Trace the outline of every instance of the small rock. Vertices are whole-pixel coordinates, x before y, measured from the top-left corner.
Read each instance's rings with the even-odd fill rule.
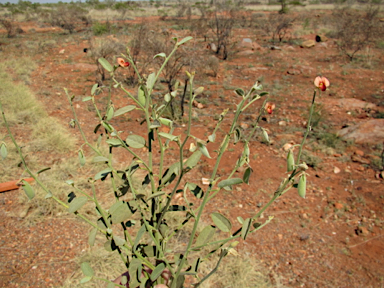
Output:
[[[362,157],[364,156],[364,152],[361,150],[357,150],[353,153],[355,154]]]
[[[355,169],[358,171],[365,171],[365,167],[363,166],[359,166]]]
[[[278,122],[279,126],[286,126],[287,124],[287,122],[285,121],[280,121]]]
[[[336,203],[335,202],[334,207],[339,210],[342,209],[344,208],[342,207],[344,207],[342,203]]]
[[[305,213],[303,213],[302,216],[303,219],[308,219],[308,215]]]
[[[242,122],[240,125],[241,128],[245,130],[245,129],[249,128],[249,125],[246,123]]]
[[[357,155],[352,155],[351,158],[352,161],[355,162],[363,164],[370,164],[370,161],[361,157]]]
[[[335,167],[334,168],[334,173],[336,174],[340,173],[341,170],[339,169],[341,168]]]
[[[240,44],[241,47],[253,48],[253,43],[251,39],[249,38],[243,38]]]
[[[300,235],[300,240],[303,241],[308,240],[309,239],[309,235],[307,234],[304,234]]]
[[[302,48],[309,48],[314,47],[316,42],[313,40],[308,40],[304,41],[301,45]]]
[[[296,69],[291,69],[287,71],[287,74],[292,75],[300,75],[301,73],[301,71]]]
[[[285,143],[287,144],[284,144],[283,149],[284,151],[288,151],[293,145],[289,143]]]
[[[200,179],[202,180],[202,184],[205,185],[209,185],[210,183],[209,179],[205,178]]]
[[[194,100],[192,104],[193,104],[193,106],[198,108],[199,109],[203,109],[204,107],[204,105],[200,103],[195,100]]]
[[[59,54],[64,54],[65,53],[65,49],[61,49],[59,52]]]
[[[357,235],[362,236],[367,236],[369,233],[368,229],[366,228],[367,227],[362,226],[358,227],[355,231]]]
[[[281,47],[277,46],[271,46],[270,49],[273,50],[281,50]]]

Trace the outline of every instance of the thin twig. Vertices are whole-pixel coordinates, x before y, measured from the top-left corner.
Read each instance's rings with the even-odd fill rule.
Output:
[[[381,235],[378,235],[367,240],[357,244],[350,246],[347,247],[349,248],[353,248],[360,245],[368,242],[375,239],[380,237],[384,235],[384,234],[379,234]]]

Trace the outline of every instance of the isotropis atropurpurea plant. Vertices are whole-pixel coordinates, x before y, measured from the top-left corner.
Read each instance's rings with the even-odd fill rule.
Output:
[[[261,133],[265,141],[269,141],[267,131],[258,124],[264,113],[272,113],[274,106],[265,99],[261,105],[255,106],[262,97],[267,98],[267,92],[262,92],[262,86],[257,82],[247,92],[241,89],[233,91],[240,98],[233,115],[227,109],[222,112],[209,136],[205,139],[199,139],[192,134],[193,129],[192,104],[196,96],[203,92],[203,87],[194,88],[194,72],[186,72],[189,88],[188,114],[184,133],[178,133],[173,122],[162,115],[178,92],[177,86],[170,94],[165,92],[163,104],[154,103],[152,97],[154,86],[166,64],[180,46],[193,39],[187,37],[179,41],[174,37],[174,48],[170,54],[161,53],[154,56],[163,59],[163,64],[158,71],[151,74],[145,79],[138,73],[139,83],[137,95],[131,93],[114,78],[115,71],[130,66],[137,70],[129,52],[117,59],[117,65],[113,65],[103,58],[99,59],[100,63],[113,79],[109,87],[93,86],[90,95],[82,100],[92,102],[98,116],[97,129],[104,130],[95,143],[91,143],[84,132],[74,108],[74,98],[65,89],[74,117],[72,125],[78,128],[84,143],[79,149],[78,154],[81,165],[88,165],[84,155],[94,153],[93,162],[101,163],[100,171],[89,179],[90,191],[79,189],[74,178],[67,181],[72,190],[66,203],[55,196],[54,187],[46,187],[38,175],[44,171],[34,172],[29,168],[8,124],[1,103],[0,108],[10,138],[16,147],[27,172],[47,193],[46,198],[56,201],[93,227],[89,236],[89,244],[93,246],[97,233],[105,236],[104,248],[113,252],[125,263],[126,271],[116,271],[116,280],[112,281],[98,277],[89,264],[85,262],[81,265],[84,276],[82,283],[97,279],[107,282],[107,287],[164,287],[179,288],[184,287],[186,279],[197,287],[214,273],[222,260],[236,245],[239,238],[245,239],[269,223],[273,219],[261,220],[260,216],[273,202],[294,187],[301,197],[305,197],[307,165],[301,161],[301,153],[307,136],[311,129],[311,121],[316,93],[325,90],[330,81],[323,77],[316,78],[315,84],[319,89],[314,91],[308,125],[295,160],[292,149],[287,154],[287,176],[271,194],[271,199],[252,216],[246,219],[238,217],[236,224],[220,213],[215,211],[202,223],[202,216],[208,203],[218,195],[222,189],[230,190],[236,185],[250,183],[252,172],[250,162],[251,148],[250,142],[257,133]],[[144,117],[142,135],[129,135],[123,138],[123,132],[115,130],[113,119],[137,109]],[[206,157],[215,159],[207,187],[187,180],[185,176],[191,173]],[[242,146],[242,154],[233,164],[232,170],[228,175],[219,177],[221,163],[231,141]],[[238,125],[238,120],[242,113],[250,109],[258,110],[258,116],[249,134],[241,135]],[[110,197],[114,198],[114,203],[108,207],[99,201],[96,191],[101,181],[111,181]],[[134,104],[115,109],[112,104],[111,89],[121,89]],[[200,264],[210,257],[218,257],[216,267],[204,276],[199,270]],[[115,153],[117,149],[127,154],[130,160],[123,170],[116,168]],[[182,230],[189,238],[181,252],[173,249],[177,234]],[[99,219],[92,219],[82,212],[82,207],[90,201],[95,206]],[[99,109],[95,102],[103,88],[108,94],[106,109]],[[33,187],[27,182],[22,180],[23,189],[31,200],[35,194]],[[8,152],[6,145],[3,141],[0,145],[1,156],[5,159]],[[210,151],[210,142],[222,141],[216,151]],[[176,225],[170,225],[168,220],[173,213],[179,221]],[[224,132],[223,120],[231,118],[229,129]],[[103,140],[109,149],[101,149]],[[175,157],[165,156],[171,151]],[[167,166],[165,159],[173,162]],[[164,133],[164,125],[169,129]]]

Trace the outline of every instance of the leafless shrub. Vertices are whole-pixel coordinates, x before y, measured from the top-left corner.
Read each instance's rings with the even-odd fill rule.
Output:
[[[275,13],[271,13],[268,17],[268,19],[266,20],[260,17],[261,21],[260,26],[267,34],[271,36],[271,39],[274,44],[277,40],[281,42],[285,39],[291,34],[291,30],[294,22],[296,19],[290,15],[288,14]]]
[[[13,20],[4,18],[0,18],[0,25],[4,27],[6,29],[7,33],[7,37],[10,38],[14,37],[18,34],[23,32],[23,31]]]
[[[108,36],[109,37],[97,38],[91,41],[90,51],[88,52],[90,56],[94,61],[98,68],[96,72],[96,79],[99,84],[106,79],[105,70],[101,65],[98,60],[100,58],[104,58],[108,60],[112,63],[113,57],[119,55],[125,51],[125,45],[112,38]]]
[[[60,27],[65,30],[72,34],[79,25],[83,25],[87,26],[91,23],[91,19],[88,15],[87,11],[80,7],[75,5],[61,5],[56,8],[58,9],[53,9],[49,15],[49,23],[53,26]]]
[[[380,23],[378,15],[380,7],[371,3],[366,6],[365,10],[361,11],[355,10],[348,6],[336,9],[333,14],[333,20],[335,32],[333,36],[337,38],[337,44],[341,52],[347,56],[351,62],[355,58],[356,53],[373,44],[381,37],[384,31],[382,23]]]

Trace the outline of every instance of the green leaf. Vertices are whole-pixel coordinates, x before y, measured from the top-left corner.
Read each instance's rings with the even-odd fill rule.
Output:
[[[204,91],[204,87],[199,87],[193,91],[194,98],[195,97],[199,95]]]
[[[93,98],[91,96],[87,96],[83,98],[82,101],[85,102],[90,100]]]
[[[168,211],[172,212],[177,211],[186,211],[186,207],[182,205],[170,205]]]
[[[80,284],[83,284],[89,282],[92,278],[93,277],[87,276],[85,277],[80,280]]]
[[[185,169],[189,170],[188,171],[195,167],[199,161],[202,155],[202,152],[200,150],[196,150],[187,160],[184,164]]]
[[[80,209],[81,207],[85,205],[88,200],[89,199],[85,196],[79,196],[81,197],[77,197],[69,204],[68,211],[69,213],[73,213]]]
[[[161,126],[160,122],[156,119],[151,123],[150,128],[151,129],[155,129],[161,127]]]
[[[216,136],[215,132],[214,134],[212,134],[209,136],[208,137],[209,142],[213,142],[211,143],[215,142]]]
[[[258,95],[261,97],[269,94],[269,92],[262,92]]]
[[[216,230],[215,226],[209,225],[202,230],[196,240],[195,246],[197,247],[198,246],[204,245],[210,241],[214,235]]]
[[[74,181],[72,180],[66,180],[65,182],[69,185],[74,186]]]
[[[224,188],[222,187],[230,186],[243,183],[243,179],[239,178],[230,178],[232,179],[227,179],[219,182],[218,185],[219,188]]]
[[[144,107],[145,107],[146,99],[145,92],[143,86],[139,86],[138,91],[138,100],[140,104]]]
[[[247,218],[244,222],[242,226],[241,235],[241,237],[245,240],[249,232],[251,225],[252,222],[250,218]]]
[[[94,157],[92,161],[95,163],[102,162],[108,162],[109,160],[109,159],[103,156],[97,156],[95,157]]]
[[[247,167],[244,173],[243,177],[243,181],[244,183],[249,184],[249,179],[253,171],[251,167]]]
[[[111,220],[112,224],[115,224],[123,222],[127,220],[132,216],[135,211],[127,202],[123,201],[117,201],[110,207],[109,212],[111,215]]]
[[[245,93],[243,89],[238,88],[238,89],[235,90],[235,93],[239,96],[240,96],[244,97]]]
[[[199,149],[203,155],[209,158],[211,158],[209,154],[208,150],[204,144],[204,143],[199,142],[201,141],[197,141],[197,145]]]
[[[36,172],[36,174],[40,174],[51,169],[50,167],[45,167],[47,168],[44,168]]]
[[[0,153],[1,157],[3,160],[7,157],[8,153],[6,145],[3,141],[0,146]]]
[[[166,95],[165,93],[164,100],[164,101],[168,103],[168,102],[172,101],[170,100],[172,99],[170,94],[168,92]]]
[[[304,172],[300,178],[298,184],[298,192],[299,196],[305,199],[306,193],[306,175]]]
[[[31,200],[35,197],[35,193],[34,190],[28,182],[24,180],[22,180],[21,183],[22,183],[22,187],[25,193],[30,200]]]
[[[111,146],[115,147],[122,146],[122,144],[120,140],[116,138],[109,138],[111,139],[107,139],[106,142],[107,143]]]
[[[109,124],[103,121],[102,123],[101,123],[104,128],[109,132],[110,132],[110,133],[114,131],[114,128]]]
[[[196,198],[201,199],[203,197],[204,193],[204,192],[201,187],[200,187],[197,185],[193,183],[187,183],[186,185],[190,191],[194,194]]]
[[[98,229],[97,228],[93,228],[90,233],[88,239],[88,244],[91,246],[93,246],[95,242],[95,240],[97,233]]]
[[[81,166],[84,166],[86,162],[86,160],[84,154],[82,150],[79,150],[78,153],[79,161]]]
[[[222,231],[225,232],[230,232],[232,225],[229,219],[222,215],[222,214],[215,212],[211,214],[211,217],[216,226]]]
[[[268,143],[270,142],[268,134],[266,130],[264,129],[262,129],[262,133],[264,141]]]
[[[162,124],[172,128],[173,124],[173,121],[169,119],[160,117],[159,120],[161,123]]]
[[[158,134],[159,136],[167,139],[171,141],[175,141],[177,142],[179,138],[179,136],[177,136],[167,133],[163,132],[159,132]]]
[[[107,111],[106,116],[107,121],[110,121],[114,116],[114,107],[112,106],[110,106]]]
[[[192,39],[194,38],[190,36],[188,36],[184,38],[180,41],[176,43],[178,44],[175,45],[180,46],[185,43],[191,40]]]
[[[150,91],[151,91],[155,83],[156,78],[156,74],[154,72],[150,74],[147,79],[146,86],[149,92]]]
[[[160,263],[160,264],[156,266],[154,270],[152,272],[150,276],[150,278],[153,282],[154,281],[159,277],[160,277],[161,273],[163,272],[165,268],[165,264],[164,263]]]
[[[160,53],[154,56],[153,59],[157,58],[158,57],[166,58],[166,54],[163,52],[161,53]]]
[[[145,139],[141,136],[137,135],[129,135],[126,139],[127,145],[133,148],[141,148],[145,147],[145,143],[146,143]]]
[[[110,169],[112,168],[106,168],[95,175],[94,180],[98,180],[104,177],[113,170]]]
[[[234,138],[235,136],[234,143],[234,144],[238,143],[240,141],[241,137],[241,131],[239,127],[236,127],[234,133]]]
[[[289,172],[293,171],[295,163],[293,152],[290,150],[288,151],[287,160],[287,172]]]
[[[91,95],[95,95],[95,93],[98,87],[98,83],[95,83],[92,87],[91,91]]]
[[[116,245],[120,247],[124,245],[126,242],[124,239],[114,235],[113,238]]]
[[[126,113],[134,110],[135,108],[136,110],[136,106],[132,105],[128,105],[128,106],[123,107],[114,112],[114,117],[116,117],[122,115]]]
[[[104,68],[105,69],[109,72],[113,72],[113,68],[111,64],[104,58],[99,58],[98,61]]]
[[[164,186],[169,184],[175,179],[177,175],[179,175],[180,166],[179,162],[176,162],[169,167],[164,174],[160,182],[160,184]]]
[[[135,251],[137,249],[137,245],[138,245],[142,237],[146,231],[146,229],[145,225],[142,225],[138,231],[136,235],[136,238],[135,238],[133,250]]]
[[[84,275],[90,277],[94,276],[94,272],[92,268],[89,264],[88,262],[85,262],[81,263],[81,269]]]

